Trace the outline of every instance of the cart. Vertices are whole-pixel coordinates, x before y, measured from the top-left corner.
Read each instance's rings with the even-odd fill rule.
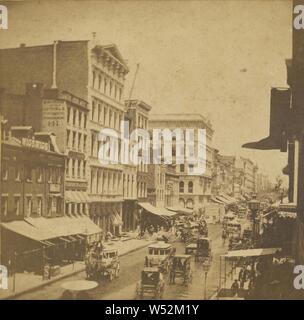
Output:
[[[145,297],[146,296],[153,297],[156,299],[161,299],[163,295],[165,287],[165,285],[162,274],[157,267],[146,267],[141,273],[141,280],[137,283],[136,288],[136,298],[140,298],[141,299]]]
[[[207,258],[210,262],[212,259],[211,241],[210,239],[205,237],[202,237],[197,240],[197,249],[195,255],[195,261],[205,261]]]
[[[175,284],[176,279],[182,279],[184,285],[187,285],[192,282],[192,274],[190,262],[191,262],[191,255],[175,255],[172,259],[170,269],[170,284]]]
[[[169,268],[170,260],[175,251],[175,249],[171,244],[163,242],[158,242],[154,244],[151,244],[148,248],[148,254],[145,259],[145,267],[158,267],[161,272],[168,272]]]
[[[90,279],[100,280],[102,278],[106,277],[111,281],[119,276],[120,268],[120,264],[118,254],[118,250],[114,248],[104,248],[99,251],[98,249],[93,250],[89,252],[85,260],[87,278]]]

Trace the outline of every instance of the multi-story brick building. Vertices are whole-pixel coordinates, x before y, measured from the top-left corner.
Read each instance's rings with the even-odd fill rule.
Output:
[[[258,169],[257,165],[255,165],[253,161],[247,158],[241,157],[236,160],[236,168],[238,169],[239,173],[239,179],[241,179],[241,195],[246,197],[248,198],[257,192],[257,173]]]
[[[166,165],[159,165],[151,164],[149,165],[148,166],[148,176],[149,176],[147,188],[148,196],[148,200],[153,206],[158,207],[165,207],[166,201],[165,197],[166,195],[166,172],[167,170]]]
[[[1,231],[1,259],[10,267],[13,260],[17,269],[21,271],[26,270],[30,271],[41,272],[44,264],[48,261],[55,265],[59,265],[64,261],[79,259],[83,259],[86,241],[94,240],[99,237],[101,230],[84,214],[64,214],[65,178],[65,170],[66,156],[60,152],[54,133],[42,132],[34,132],[31,126],[13,126],[6,128],[1,147]],[[44,256],[46,260],[42,261],[40,256]]]
[[[231,156],[221,155],[215,148],[214,152],[212,176],[212,194],[215,195],[226,194],[233,197],[234,196],[235,172],[235,157]]]
[[[118,49],[115,45],[99,45],[95,41],[56,41],[52,44],[48,45],[29,47],[22,45],[18,48],[0,49],[0,87],[7,89],[13,94],[24,94],[24,83],[42,82],[46,89],[57,88],[68,92],[82,100],[87,101],[89,110],[87,126],[88,134],[87,138],[88,152],[87,174],[88,184],[88,192],[90,204],[90,214],[95,222],[106,232],[118,233],[121,228],[122,221],[121,217],[122,211],[123,190],[122,185],[122,165],[104,165],[98,159],[98,150],[100,146],[99,133],[103,128],[110,128],[120,132],[120,122],[123,118],[124,109],[123,94],[125,76],[128,72],[128,68]],[[40,115],[35,113],[34,117]]]

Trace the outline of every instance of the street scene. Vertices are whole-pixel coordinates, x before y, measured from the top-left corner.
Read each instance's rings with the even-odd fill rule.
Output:
[[[34,1],[0,5],[0,160],[1,170],[0,193],[0,300],[237,300],[304,299],[301,272],[296,271],[304,264],[304,138],[303,134],[304,108],[303,84],[304,80],[304,5],[299,1],[110,1]],[[226,14],[220,29],[215,19],[222,9]]]

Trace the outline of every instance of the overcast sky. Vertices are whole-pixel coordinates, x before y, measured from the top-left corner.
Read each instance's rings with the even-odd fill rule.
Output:
[[[292,31],[291,27],[292,7],[291,1],[241,0],[205,1],[54,1],[19,1],[9,5],[9,30],[0,30],[0,47],[13,47],[23,43],[34,45],[51,43],[55,40],[65,40],[90,39],[93,31],[97,33],[97,37],[103,44],[116,43],[131,69],[127,77],[125,96],[128,97],[135,70],[136,63],[141,63],[132,97],[142,99],[153,107],[152,113],[178,112],[199,113],[211,119],[215,131],[213,143],[223,154],[246,156],[257,162],[261,170],[274,177],[280,173],[287,160],[287,155],[276,151],[255,151],[242,149],[241,144],[268,136],[269,125],[269,108],[270,90],[272,86],[286,86],[286,76],[285,59],[291,57]]]

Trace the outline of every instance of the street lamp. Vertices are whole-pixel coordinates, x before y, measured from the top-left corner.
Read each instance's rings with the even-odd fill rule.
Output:
[[[207,259],[206,262],[205,260],[203,264],[204,278],[204,300],[208,299],[207,298],[206,296],[207,282],[207,277],[210,267],[210,263]]]
[[[142,213],[143,209],[141,208],[140,207],[138,211],[139,213],[139,228],[140,238],[142,234]]]
[[[248,202],[248,206],[251,212],[252,212],[253,226],[253,241],[255,240],[256,232],[256,216],[258,211],[260,207],[260,203],[257,199],[256,201],[256,195],[253,195],[253,199]]]

